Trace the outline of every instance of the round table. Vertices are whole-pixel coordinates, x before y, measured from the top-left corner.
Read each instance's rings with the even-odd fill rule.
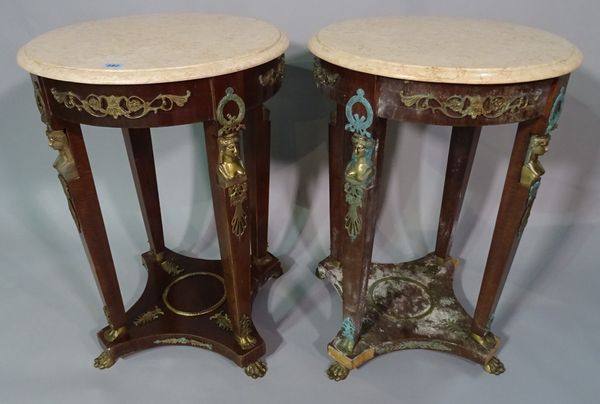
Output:
[[[279,89],[284,70],[283,54],[289,44],[286,36],[271,24],[251,18],[187,13],[133,16],[86,22],[61,28],[39,36],[20,49],[17,59],[20,66],[31,73],[37,105],[47,129],[49,145],[59,153],[54,164],[101,293],[108,325],[97,334],[106,350],[94,361],[97,368],[111,367],[116,359],[138,350],[167,345],[186,345],[215,351],[231,359],[254,378],[265,375],[266,367],[261,359],[266,346],[251,322],[252,293],[262,282],[281,273],[280,263],[267,249],[270,116],[262,104]],[[165,248],[150,128],[194,123],[204,121],[206,149],[221,260],[203,260],[184,256]],[[129,310],[125,310],[81,130],[80,124],[121,128],[131,167],[151,250],[141,256],[149,274],[147,284],[141,297]],[[240,148],[242,133],[244,151],[242,160]]]
[[[331,253],[317,268],[318,276],[329,279],[343,296],[343,321],[339,333],[328,346],[328,352],[335,361],[328,370],[329,377],[336,380],[344,379],[350,370],[381,354],[398,350],[421,348],[454,353],[482,364],[487,372],[497,374],[504,372],[504,366],[496,356],[500,341],[490,330],[494,312],[544,172],[538,157],[547,151],[551,131],[556,128],[570,73],[582,63],[582,53],[569,42],[553,34],[528,27],[492,21],[445,17],[386,17],[344,21],[324,28],[312,37],[308,46],[315,56],[314,77],[320,91],[337,104],[329,128]],[[448,160],[435,251],[415,261],[397,264],[371,263],[378,189],[383,157],[387,119],[452,126]],[[461,207],[482,126],[519,122],[477,305],[471,318],[454,296],[452,281],[458,260],[450,256],[452,237]]]

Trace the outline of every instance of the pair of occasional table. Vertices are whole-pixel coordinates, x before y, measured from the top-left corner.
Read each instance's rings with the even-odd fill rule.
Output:
[[[505,369],[496,356],[500,341],[490,330],[493,314],[544,172],[538,158],[545,153],[562,108],[568,76],[581,62],[581,53],[568,41],[540,30],[496,22],[436,17],[394,17],[345,21],[322,29],[308,44],[315,57],[314,78],[321,92],[337,104],[329,126],[331,253],[317,268],[317,275],[330,280],[343,297],[343,321],[339,332],[327,349],[334,362],[327,371],[331,379],[340,380],[367,361],[386,352],[416,348],[450,352],[482,364],[487,372],[499,374]],[[282,272],[279,260],[267,251],[270,117],[263,103],[280,88],[288,39],[274,26],[255,19],[217,15],[181,14],[125,17],[70,26],[41,35],[19,50],[18,63],[31,73],[38,107],[46,127],[50,146],[58,151],[55,167],[100,289],[108,325],[97,334],[105,350],[94,362],[99,369],[112,366],[116,359],[138,350],[165,345],[185,345],[212,350],[230,358],[254,378],[265,375],[265,346],[251,320],[251,301],[259,285]],[[453,126],[435,251],[415,261],[399,264],[371,263],[371,256],[387,119]],[[164,241],[150,128],[204,122],[206,150],[221,259],[210,261],[184,256],[167,248]],[[125,311],[81,130],[80,124],[121,128],[151,249],[141,256],[148,271],[147,285],[139,301]],[[454,297],[452,281],[458,261],[449,253],[482,126],[519,122],[477,306],[472,318]]]

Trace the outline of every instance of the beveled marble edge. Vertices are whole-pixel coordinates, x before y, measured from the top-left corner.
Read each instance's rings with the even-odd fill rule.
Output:
[[[26,45],[19,49],[17,56],[17,62],[20,67],[34,75],[56,80],[87,84],[120,85],[130,85],[175,82],[213,77],[245,70],[268,62],[284,54],[289,46],[289,40],[283,32],[279,31],[280,35],[279,40],[267,49],[259,53],[248,54],[234,59],[224,59],[202,64],[172,68],[146,69],[95,69],[71,68],[38,62],[27,55],[25,49]]]
[[[335,65],[361,72],[391,78],[427,82],[455,84],[505,84],[518,83],[542,80],[560,76],[570,73],[579,67],[583,60],[583,55],[579,49],[574,46],[573,53],[566,58],[550,64],[532,65],[520,67],[498,68],[490,68],[444,67],[403,64],[363,58],[345,52],[330,48],[319,41],[317,32],[309,41],[308,48],[317,57]]]

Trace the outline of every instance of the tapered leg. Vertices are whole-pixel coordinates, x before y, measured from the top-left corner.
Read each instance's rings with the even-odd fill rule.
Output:
[[[481,127],[454,127],[452,131],[446,173],[440,217],[435,252],[438,257],[445,258],[449,257],[455,227],[460,213],[474,158],[481,130]]]
[[[150,128],[134,129],[123,128],[122,131],[138,197],[150,246],[155,255],[159,256],[163,252],[165,248],[156,173],[152,145]]]
[[[264,106],[260,106],[247,112],[247,129],[244,133],[243,141],[245,166],[248,179],[248,200],[249,210],[248,214],[250,225],[252,258],[254,262],[259,263],[271,257],[267,254],[268,242],[267,238],[268,230],[269,190],[270,158],[270,130],[269,111]]]
[[[519,242],[522,218],[529,209],[535,195],[531,195],[530,202],[530,190],[519,183],[521,171],[530,140],[535,121],[528,121],[519,125],[513,148],[495,227],[478,300],[474,316],[472,331],[481,337],[485,337],[488,331],[488,327],[505,282],[506,277],[511,265]],[[494,341],[488,341],[490,345]]]
[[[231,133],[219,134],[221,126],[217,121],[209,121],[204,123],[206,149],[208,156],[209,171],[218,238],[225,284],[228,311],[235,339],[242,349],[251,349],[256,343],[256,339],[252,336],[251,307],[250,299],[251,291],[250,260],[250,232],[247,228],[248,213],[247,185],[244,167],[239,155],[238,133]]]
[[[333,344],[338,350],[351,355],[361,331],[363,315],[365,310],[367,282],[371,260],[376,218],[378,176],[381,171],[385,136],[386,120],[374,116],[371,105],[362,89],[358,89],[356,94],[347,103],[345,116],[348,121],[343,130],[338,131],[336,135],[341,138],[350,138],[352,143],[352,154],[346,165],[343,177],[336,178],[338,189],[341,189],[343,184],[345,203],[342,208],[345,213],[343,229],[339,229],[343,253],[339,259],[343,270],[343,320],[341,329]],[[366,112],[366,116],[361,116],[353,110]],[[362,108],[354,105],[361,104]],[[335,125],[339,129],[343,127]]]
[[[48,129],[49,145],[58,151],[59,155],[54,164],[59,174],[59,178],[64,188],[72,214],[77,226],[88,258],[97,282],[104,303],[106,316],[110,327],[104,336],[107,341],[114,341],[126,334],[126,316],[116,273],[99,204],[95,186],[80,126],[76,124],[62,123],[53,126],[63,128],[59,130]]]
[[[341,247],[341,231],[344,227],[344,220],[345,210],[343,209],[344,203],[343,181],[344,173],[344,146],[347,136],[343,136],[345,121],[344,116],[345,114],[344,105],[336,104],[336,110],[331,114],[329,126],[329,178],[330,190],[329,194],[330,208],[330,237],[331,249],[330,256],[338,262],[342,254]]]
[[[339,348],[350,354],[361,330],[363,316],[366,305],[366,297],[367,283],[372,254],[374,234],[375,233],[378,184],[376,176],[381,172],[385,137],[386,119],[376,119],[373,126],[373,137],[377,143],[372,156],[373,160],[374,172],[373,182],[371,188],[365,190],[362,205],[358,214],[358,218],[362,223],[362,228],[359,234],[353,239],[348,230],[342,233],[342,248],[343,253],[340,260],[344,272],[343,281],[343,316],[344,320],[342,334],[348,336],[352,335],[351,339],[343,337],[343,341]],[[348,220],[353,207],[349,207],[345,217],[345,227],[352,227]],[[347,196],[353,191],[349,190],[345,192]]]
[[[561,111],[566,84],[566,79],[559,79],[550,93],[544,115],[536,119],[523,122],[519,125],[510,160],[495,227],[472,325],[473,338],[485,346],[496,344],[489,331],[493,316],[521,237],[529,216],[544,170],[537,158],[547,151],[550,138],[550,131],[555,128]]]

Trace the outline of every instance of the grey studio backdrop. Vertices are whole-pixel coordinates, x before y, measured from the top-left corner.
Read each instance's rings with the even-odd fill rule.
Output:
[[[182,1],[65,1],[3,0],[0,6],[1,57],[0,104],[0,324],[0,403],[305,403],[356,402],[459,403],[598,403],[599,334],[600,326],[598,285],[600,280],[600,52],[598,48],[600,3],[588,0],[420,1]],[[320,28],[339,19],[395,14],[472,16],[526,24],[560,34],[578,45],[586,57],[583,66],[572,76],[562,117],[551,143],[551,151],[541,159],[547,171],[492,326],[504,342],[499,355],[508,368],[504,376],[489,376],[478,366],[455,356],[426,351],[410,351],[388,354],[351,373],[346,382],[329,382],[324,372],[329,363],[325,348],[341,323],[341,301],[330,286],[312,276],[317,262],[329,253],[328,220],[327,121],[332,105],[317,92],[311,77],[312,58],[305,47],[310,36]],[[229,360],[207,351],[183,347],[156,348],[119,360],[111,370],[94,370],[91,360],[102,351],[94,334],[104,323],[101,302],[52,163],[57,154],[47,146],[28,75],[15,65],[17,48],[41,33],[73,22],[123,15],[166,11],[202,11],[248,15],[269,21],[288,33],[291,42],[283,88],[268,104],[272,112],[270,250],[281,259],[287,273],[260,291],[254,306],[255,324],[266,340],[269,371],[264,379],[254,381]],[[387,139],[382,198],[374,250],[375,261],[394,262],[417,258],[434,248],[450,128],[391,123]],[[153,136],[167,245],[190,256],[218,257],[218,253],[201,126],[155,129]],[[83,127],[125,304],[129,307],[143,291],[146,276],[139,256],[148,246],[122,139],[119,130]],[[463,260],[454,282],[460,301],[472,312],[481,280],[515,129],[512,125],[484,128],[452,253]]]

